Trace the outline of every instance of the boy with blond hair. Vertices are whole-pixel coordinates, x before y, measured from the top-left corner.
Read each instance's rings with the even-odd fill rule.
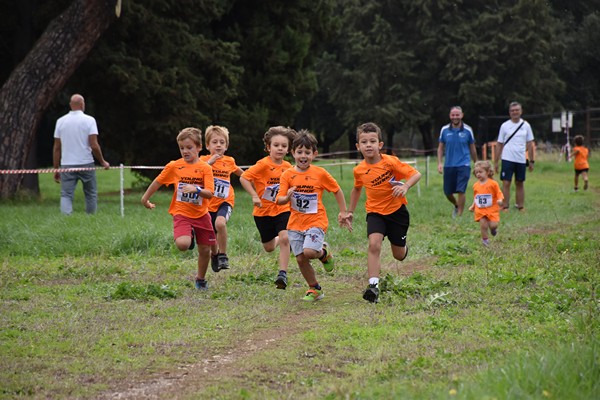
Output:
[[[227,128],[215,125],[211,125],[206,128],[205,133],[205,145],[210,154],[201,156],[200,160],[207,162],[212,168],[214,179],[214,196],[208,201],[208,209],[216,235],[216,244],[211,247],[211,267],[214,272],[229,268],[229,260],[227,254],[227,223],[231,216],[233,210],[235,199],[234,187],[231,184],[231,173],[241,177],[243,170],[236,163],[234,158],[224,154],[228,148],[229,144],[229,132]]]
[[[180,251],[190,250],[194,248],[194,235],[198,245],[198,270],[195,280],[195,287],[199,290],[208,290],[208,285],[205,278],[210,256],[210,247],[216,243],[215,235],[208,210],[208,200],[213,197],[214,187],[214,181],[211,167],[205,162],[199,159],[199,153],[202,149],[201,129],[190,127],[180,131],[177,137],[177,141],[182,158],[169,162],[158,176],[149,186],[141,198],[142,205],[149,209],[155,209],[155,204],[149,201],[152,195],[163,185],[174,185],[174,191],[168,212],[173,216],[174,241]]]
[[[348,220],[345,198],[339,184],[325,169],[311,164],[317,153],[317,139],[306,130],[301,130],[292,143],[292,154],[295,160],[295,166],[283,172],[280,183],[280,195],[277,199],[277,203],[281,205],[290,203],[291,213],[287,228],[291,247],[301,272],[309,287],[303,299],[305,301],[312,302],[322,299],[324,295],[322,289],[317,280],[315,271],[310,262],[313,259],[319,259],[327,272],[331,271],[334,266],[332,255],[324,239],[328,226],[328,220],[326,210],[322,201],[322,194],[326,190],[334,194],[340,210],[338,217],[341,226],[345,226],[351,231],[351,225]]]

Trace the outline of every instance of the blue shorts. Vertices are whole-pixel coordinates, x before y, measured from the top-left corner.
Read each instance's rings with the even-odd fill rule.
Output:
[[[450,195],[454,193],[465,193],[467,188],[468,183],[470,176],[471,170],[470,166],[463,166],[459,167],[444,167],[443,179],[444,185],[444,192],[446,195]]]
[[[518,163],[506,160],[502,160],[502,164],[501,175],[500,177],[502,181],[512,181],[513,173],[515,176],[515,181],[521,182],[525,181],[527,167],[525,163]]]

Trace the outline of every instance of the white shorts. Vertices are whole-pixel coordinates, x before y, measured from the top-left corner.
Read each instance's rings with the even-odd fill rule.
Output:
[[[288,236],[292,252],[296,256],[302,254],[305,248],[312,249],[316,251],[322,251],[325,233],[321,228],[309,228],[307,231],[288,230]]]

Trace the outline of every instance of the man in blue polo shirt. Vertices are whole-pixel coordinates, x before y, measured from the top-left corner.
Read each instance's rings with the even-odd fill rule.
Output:
[[[443,174],[444,192],[448,200],[455,206],[452,214],[453,218],[462,215],[465,203],[465,194],[470,176],[471,168],[470,160],[476,161],[477,159],[474,136],[472,128],[462,122],[464,114],[461,107],[455,106],[450,109],[449,117],[452,123],[443,126],[440,132],[437,154],[438,162],[438,173]],[[445,156],[445,162],[442,161]],[[453,194],[457,194],[456,198]]]

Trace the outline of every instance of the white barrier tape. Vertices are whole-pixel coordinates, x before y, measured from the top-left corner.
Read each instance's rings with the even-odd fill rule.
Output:
[[[71,172],[75,172],[97,170],[104,170],[104,167],[85,167],[81,168],[69,168],[47,169],[34,169],[12,170],[0,170],[0,174],[35,174],[42,173]],[[125,168],[132,169],[163,169],[165,166],[112,166],[108,169],[121,169]]]

